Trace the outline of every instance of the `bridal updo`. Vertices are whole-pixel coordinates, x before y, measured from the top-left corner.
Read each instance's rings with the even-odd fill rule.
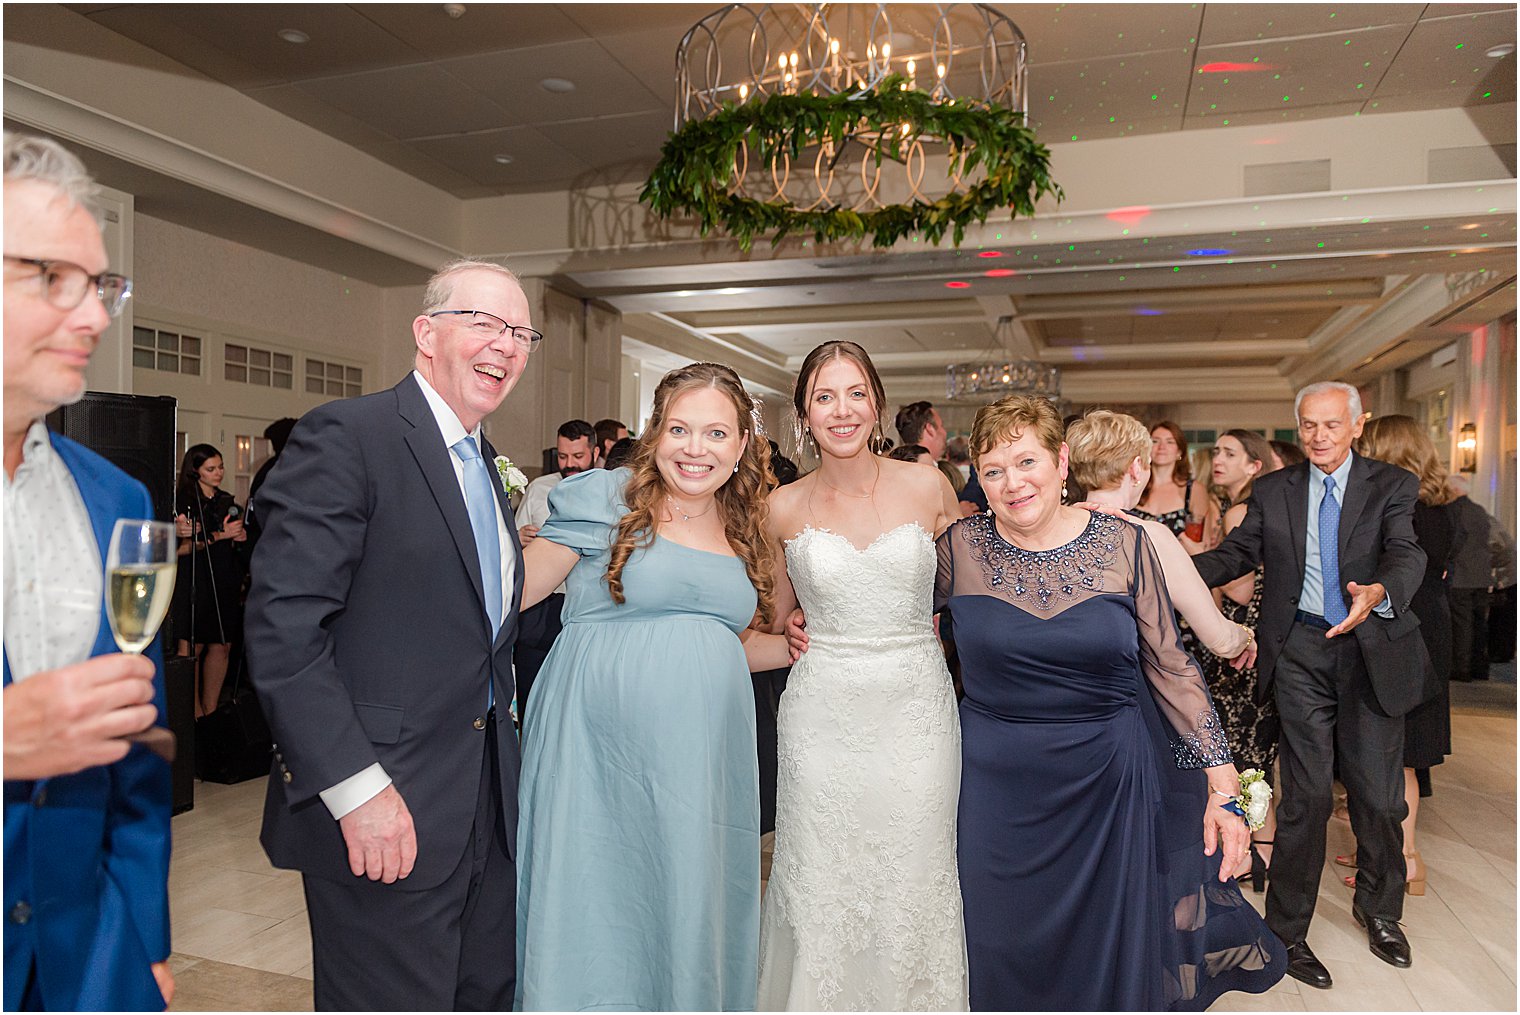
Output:
[[[634,549],[652,545],[667,490],[656,463],[655,451],[665,430],[670,406],[682,394],[707,386],[726,396],[734,407],[740,432],[749,439],[738,461],[737,471],[718,489],[715,496],[727,541],[743,564],[757,594],[760,620],[768,625],[774,616],[774,580],[772,553],[765,532],[769,514],[767,494],[775,483],[770,468],[770,446],[760,427],[753,401],[732,369],[721,364],[694,363],[667,373],[655,389],[652,417],[635,444],[628,466],[632,474],[623,493],[629,509],[620,521],[610,549],[610,557],[605,576],[612,600],[620,605],[626,601],[620,576]]]

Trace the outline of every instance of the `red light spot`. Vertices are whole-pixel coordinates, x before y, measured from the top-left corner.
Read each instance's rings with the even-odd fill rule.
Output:
[[[965,289],[971,286],[970,282],[957,280],[944,283],[946,288],[959,289]]]
[[[985,277],[994,278],[1015,276],[1016,272],[1012,269],[992,269],[983,273]]]
[[[1131,227],[1138,223],[1150,214],[1152,210],[1147,206],[1133,206],[1113,210],[1105,215],[1108,219]]]
[[[983,258],[996,258],[1004,256],[1001,251],[991,250],[985,250],[980,252],[979,252],[977,256]]]
[[[1275,69],[1275,65],[1260,63],[1214,62],[1198,67],[1198,73],[1249,73]]]

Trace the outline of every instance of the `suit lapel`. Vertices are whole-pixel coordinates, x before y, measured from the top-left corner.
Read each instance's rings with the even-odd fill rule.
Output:
[[[405,441],[428,484],[454,542],[462,563],[470,577],[484,616],[483,582],[472,529],[448,448],[444,444],[433,414],[414,378],[409,375],[395,389],[398,399],[398,413],[413,427],[405,436]]]
[[[502,546],[502,552],[512,554],[515,565],[513,569],[514,586],[501,627],[497,633],[496,649],[500,647],[502,639],[508,628],[507,618],[519,612],[524,580],[524,568],[522,549],[516,529],[515,518],[509,499],[502,484],[494,460],[498,453],[482,433],[483,451],[493,483],[493,487],[509,539],[510,547]]]
[[[1305,570],[1305,542],[1307,534],[1307,510],[1308,506],[1307,467],[1303,465],[1294,467],[1283,486],[1286,503],[1289,533],[1300,583]]]
[[[1371,495],[1371,469],[1364,458],[1353,454],[1352,461],[1338,526],[1338,546],[1339,560],[1343,561],[1347,559],[1349,536]]]

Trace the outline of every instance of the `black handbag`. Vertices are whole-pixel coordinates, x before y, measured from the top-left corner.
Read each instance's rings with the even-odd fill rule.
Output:
[[[228,699],[214,711],[195,721],[196,775],[203,781],[224,784],[233,784],[269,775],[273,745],[269,729],[255,692],[243,679],[245,670],[244,655],[240,646],[235,654],[232,686]]]

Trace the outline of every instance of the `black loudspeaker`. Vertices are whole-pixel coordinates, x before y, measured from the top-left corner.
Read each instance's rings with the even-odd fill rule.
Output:
[[[177,464],[175,460],[176,401],[173,397],[87,392],[78,403],[62,407],[46,418],[50,428],[99,454],[145,485],[151,497],[155,519],[166,520],[172,519]]]
[[[187,657],[169,656],[165,660],[165,672],[168,726],[177,738],[176,756],[171,768],[172,794],[172,814],[178,814],[193,808],[197,758],[196,749],[196,727],[194,713],[196,695],[194,659]]]

